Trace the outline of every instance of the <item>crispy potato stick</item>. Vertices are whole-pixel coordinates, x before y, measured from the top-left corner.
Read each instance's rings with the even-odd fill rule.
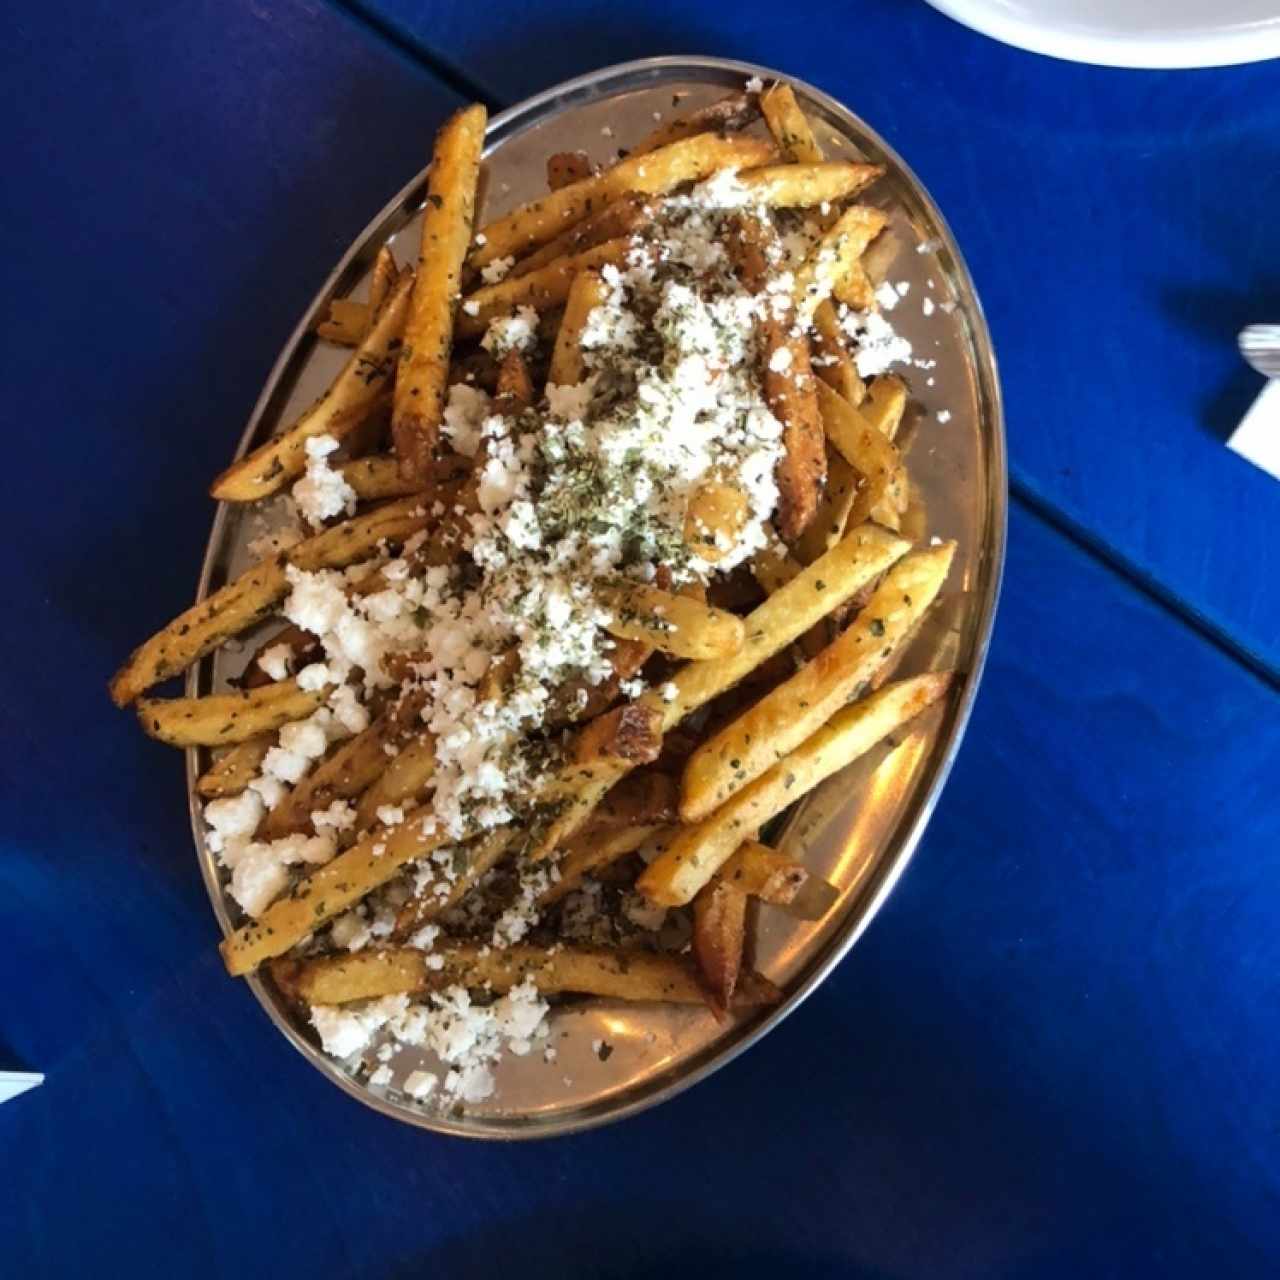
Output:
[[[794,556],[803,564],[811,563],[842,538],[858,497],[860,476],[836,449],[827,448],[827,483],[814,518],[793,545]]]
[[[467,264],[476,269],[497,259],[515,256],[541,244],[595,210],[629,192],[663,193],[687,181],[702,179],[719,170],[749,168],[766,163],[773,151],[772,144],[748,138],[722,138],[705,132],[642,155],[630,157],[597,176],[573,184],[516,209],[481,229],[485,241],[472,252]]]
[[[662,828],[658,825],[640,825],[627,828],[583,833],[566,847],[558,864],[559,879],[545,890],[537,900],[539,906],[550,906],[578,888],[586,877],[635,851]]]
[[[653,902],[669,906],[686,905],[733,854],[744,838],[751,838],[760,827],[946,693],[951,677],[949,673],[924,675],[892,684],[862,701],[843,710],[815,734],[700,823],[682,829],[667,850],[652,862],[637,882],[637,888]]]
[[[623,586],[603,588],[597,593],[601,603],[613,611],[614,617],[606,626],[608,633],[621,638],[641,641],[670,656],[694,659],[709,659],[730,656],[742,648],[744,633],[742,620],[729,612],[710,607],[693,598],[638,584],[629,583]]]
[[[804,567],[780,542],[770,542],[751,559],[750,564],[751,572],[767,595],[771,595],[796,577]]]
[[[388,766],[387,746],[395,743],[407,726],[415,722],[425,701],[425,693],[405,696],[397,705],[387,709],[365,729],[343,743],[310,771],[265,818],[262,825],[262,838],[273,839],[310,829],[313,812],[327,808],[335,799],[347,799],[359,795],[377,779]]]
[[[495,317],[509,314],[520,306],[531,306],[539,311],[545,311],[566,302],[574,278],[582,272],[594,270],[606,265],[621,266],[625,261],[631,245],[627,239],[614,239],[575,255],[559,258],[523,276],[511,277],[478,289],[467,298],[465,307],[458,319],[458,332],[464,336],[482,335]]]
[[[783,82],[777,82],[760,95],[759,104],[770,132],[778,146],[779,151],[790,161],[801,163],[814,163],[823,161],[823,152],[816,140],[811,128],[796,99],[791,86]]]
[[[413,278],[401,280],[331,386],[293,425],[226,469],[210,487],[213,498],[243,503],[271,495],[303,472],[306,464],[305,444],[311,437],[326,434],[340,440],[357,430],[385,403],[399,350]]]
[[[796,273],[793,294],[796,310],[801,322],[806,325],[811,321],[818,306],[830,297],[836,282],[844,278],[856,265],[867,245],[885,226],[888,217],[881,211],[872,207],[858,205],[847,209],[813,247],[809,255]]]
[[[231,747],[210,766],[197,780],[196,792],[203,797],[211,799],[235,795],[243,791],[257,774],[263,759],[275,740],[271,734],[264,734]]]
[[[745,942],[747,895],[730,881],[711,881],[700,891],[694,901],[692,949],[701,976],[708,992],[713,1013],[722,1018],[730,1005],[742,966]]]
[[[907,389],[903,380],[895,375],[881,375],[869,385],[867,398],[859,410],[867,421],[890,440],[895,438],[902,422],[907,402]]]
[[[743,842],[716,874],[711,883],[729,883],[745,894],[774,905],[791,905],[810,879],[810,873],[802,864],[753,839]]]
[[[558,386],[572,386],[582,382],[584,374],[581,338],[591,312],[607,300],[608,292],[599,273],[595,271],[585,271],[574,277],[557,334],[548,372],[547,383]]]
[[[655,826],[674,821],[677,817],[678,789],[675,780],[667,773],[641,769],[625,778],[609,792],[580,832],[582,836],[616,831],[630,827]]]
[[[357,807],[357,821],[361,828],[374,825],[378,808],[386,805],[397,806],[406,801],[416,801],[423,793],[434,776],[436,760],[436,741],[434,735],[423,729],[418,735],[400,749],[398,753],[388,761],[384,760],[384,768],[360,798]]]
[[[507,279],[526,275],[562,257],[572,256],[611,240],[633,236],[652,219],[659,202],[634,192],[627,194],[571,227],[522,259],[511,268]]]
[[[866,311],[879,310],[873,285],[864,267],[859,263],[851,267],[847,273],[834,284],[833,293],[836,299],[843,304],[857,311]]]
[[[272,682],[275,678],[261,666],[263,657],[269,652],[283,647],[288,650],[288,664],[296,670],[306,663],[302,660],[313,654],[320,652],[319,640],[315,635],[293,625],[288,625],[261,642],[241,677],[240,688],[255,688]]]
[[[860,522],[869,517],[885,497],[901,470],[901,460],[891,441],[860,410],[856,409],[824,383],[819,383],[818,400],[827,437],[834,449],[864,478],[849,517],[853,522]]]
[[[750,194],[752,202],[775,208],[810,207],[847,198],[857,193],[883,174],[883,166],[838,161],[813,164],[770,165],[740,174],[739,181]]]
[[[255,566],[182,614],[136,650],[109,683],[110,693],[117,706],[127,705],[147,688],[182,671],[223,642],[262,619],[288,591],[287,563],[309,570],[344,567],[372,555],[383,541],[401,541],[427,526],[427,517],[418,499],[405,499],[332,527]]]
[[[779,533],[787,542],[799,537],[816,515],[820,493],[826,477],[826,455],[816,390],[820,384],[812,374],[807,337],[794,334],[789,320],[780,320],[771,314],[763,323],[764,395],[774,416],[782,423],[784,452],[775,469],[779,493],[776,521]]]
[[[406,496],[419,491],[421,487],[416,481],[408,481],[399,475],[398,461],[394,456],[383,454],[354,459],[344,463],[339,468],[343,477],[355,492],[358,499],[366,501]]]
[[[554,692],[548,711],[547,728],[562,727],[566,724],[590,720],[612,707],[620,695],[622,682],[634,677],[653,653],[651,646],[637,641],[618,640],[608,657],[612,672],[605,680],[595,683],[579,678],[569,681]]]
[[[243,742],[305,717],[322,705],[332,686],[314,690],[301,690],[295,680],[285,680],[254,689],[199,697],[184,697],[167,699],[143,698],[136,703],[137,716],[145,732],[157,740],[179,747],[228,745]]]
[[[316,325],[315,332],[322,339],[340,345],[353,347],[359,344],[368,332],[371,315],[374,309],[371,304],[347,298],[335,298],[330,301],[326,318]]]
[[[689,499],[684,521],[684,541],[703,559],[714,564],[736,545],[749,516],[749,503],[746,495],[738,486],[711,479],[699,485]]]
[[[630,151],[631,157],[645,155],[674,142],[707,132],[724,133],[739,132],[759,118],[760,109],[755,96],[744,92],[733,94],[659,126]]]
[[[684,772],[680,811],[685,822],[698,822],[772,766],[780,756],[803,743],[837,711],[867,686],[876,672],[906,638],[937,595],[956,551],[954,542],[910,553],[890,569],[864,608],[844,632],[816,658],[708,740],[692,756]]]
[[[690,1004],[704,1004],[705,996],[692,966],[679,957],[650,952],[564,946],[549,950],[523,944],[500,950],[477,944],[460,944],[430,953],[410,949],[366,950],[354,954],[284,962],[272,967],[273,977],[285,992],[310,1004],[337,1004],[392,994],[409,994],[461,984],[503,993],[531,978],[542,995],[576,993],[632,1001],[662,1001]],[[771,983],[756,974],[743,974],[734,1008],[750,1008],[778,1001],[779,993]],[[439,970],[426,966],[427,954],[443,956],[445,963]]]
[[[407,863],[457,841],[444,832],[423,833],[424,821],[432,815],[417,809],[389,832],[373,832],[298,883],[292,892],[276,900],[260,916],[237,929],[219,945],[228,972],[235,977],[252,971],[266,960],[284,953],[306,936],[392,878]]]
[[[840,544],[779,589],[745,619],[746,639],[741,651],[729,658],[690,663],[676,672],[668,683],[675,697],[651,689],[640,701],[660,711],[662,732],[669,732],[684,718],[742,680],[750,672],[774,656],[898,560],[910,548],[907,542],[872,524],[854,529]],[[534,845],[533,857],[545,857],[580,828],[603,797],[630,769],[626,762],[602,761],[585,767],[575,761],[565,768],[540,798],[553,807],[556,816]]]
[[[531,375],[523,354],[516,348],[506,353],[500,364],[495,391],[496,411],[512,417],[532,403],[534,393]],[[473,474],[480,468],[473,467]]]
[[[403,351],[395,381],[392,424],[393,443],[404,476],[426,482],[441,423],[453,341],[454,317],[461,288],[462,266],[472,234],[478,178],[487,117],[485,106],[476,104],[455,113],[438,132],[428,180],[428,190],[422,221],[419,267],[405,327]]]
[[[855,363],[848,352],[831,299],[821,302],[814,312],[814,334],[815,356],[813,363],[815,374],[856,407],[861,404],[866,393],[865,384],[857,372]]]
[[[594,719],[580,731],[573,743],[573,760],[577,765],[590,766],[600,762],[624,761],[630,765],[653,762],[661,748],[661,715],[654,707],[637,703],[628,703]]]
[[[424,888],[421,895],[410,899],[399,911],[392,937],[398,941],[404,941],[424,925],[432,922],[447,910],[458,905],[502,859],[511,847],[517,843],[519,835],[513,828],[505,828],[473,841],[456,852],[448,873],[442,873]]]
[[[370,316],[375,315],[400,279],[400,270],[390,247],[384,244],[377,252],[371,271],[367,305]]]
[[[572,184],[592,177],[595,171],[589,156],[585,151],[567,151],[554,153],[546,159],[546,178],[549,189],[553,191]]]

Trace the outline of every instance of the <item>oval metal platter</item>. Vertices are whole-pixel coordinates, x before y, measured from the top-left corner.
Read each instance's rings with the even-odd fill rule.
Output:
[[[708,58],[659,58],[623,64],[560,85],[496,116],[489,125],[482,222],[545,191],[545,158],[558,150],[584,150],[603,163],[663,121],[740,87],[750,77],[789,79],[830,158],[865,159],[885,164],[889,173],[865,197],[891,214],[892,254],[878,265],[886,279],[909,288],[891,315],[894,327],[913,344],[910,471],[932,535],[956,539],[960,548],[946,590],[899,669],[905,673],[952,667],[960,674],[949,701],[820,788],[790,815],[776,840],[839,890],[836,902],[820,922],[800,921],[766,905],[753,921],[753,963],[785,992],[779,1006],[719,1024],[707,1010],[595,1000],[559,1006],[550,1016],[554,1062],[538,1052],[499,1063],[495,1096],[460,1113],[443,1114],[401,1092],[402,1081],[414,1068],[440,1069],[429,1055],[406,1049],[396,1058],[391,1084],[370,1086],[366,1062],[336,1062],[323,1054],[310,1027],[262,976],[247,983],[275,1025],[309,1063],[351,1096],[395,1119],[437,1132],[482,1139],[534,1138],[574,1132],[617,1120],[660,1102],[708,1076],[779,1024],[830,972],[863,933],[903,872],[925,828],[956,754],[978,686],[998,595],[1004,548],[1007,491],[1000,391],[986,323],[963,260],[943,217],[909,169],[873,130],[843,105],[810,86],[768,68]],[[334,296],[363,297],[373,256],[387,242],[402,263],[416,260],[425,170],[378,214],[332,273],[279,357],[240,442],[237,458],[295,417],[329,383],[346,356],[312,337],[313,326]],[[250,544],[272,517],[223,505],[216,515],[199,587],[201,598],[251,563]],[[188,754],[188,784],[198,858],[218,923],[228,933],[241,919],[206,840],[193,783],[209,760],[194,750]],[[188,677],[192,693],[223,689],[242,669],[255,641],[253,634],[202,662]]]

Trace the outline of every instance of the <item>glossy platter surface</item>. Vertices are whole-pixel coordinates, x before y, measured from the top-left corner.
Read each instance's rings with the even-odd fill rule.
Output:
[[[436,1131],[490,1140],[546,1136],[592,1127],[644,1109],[704,1077],[774,1026],[820,982],[866,927],[902,872],[924,829],[957,750],[979,681],[998,593],[1004,542],[1006,491],[1003,427],[998,383],[986,325],[962,259],[941,216],[911,173],[870,128],[830,97],[791,79],[830,158],[863,158],[886,163],[890,172],[866,197],[890,213],[894,252],[882,266],[890,280],[910,286],[893,316],[896,329],[913,343],[917,366],[906,371],[918,417],[909,462],[933,534],[958,540],[959,550],[946,591],[901,666],[904,674],[953,666],[960,674],[953,695],[898,738],[828,782],[788,817],[780,845],[839,888],[839,901],[821,922],[803,922],[764,906],[754,922],[754,962],[786,995],[780,1006],[721,1025],[702,1009],[589,1001],[554,1008],[550,1021],[556,1060],[548,1064],[540,1053],[500,1061],[495,1096],[458,1114],[441,1114],[401,1093],[399,1086],[414,1067],[439,1070],[435,1059],[406,1050],[397,1057],[391,1084],[371,1087],[359,1063],[338,1063],[321,1053],[313,1033],[264,978],[248,984],[278,1028],[309,1062],[345,1091],[388,1116]],[[557,150],[583,149],[602,162],[654,127],[654,122],[713,100],[751,77],[778,78],[770,69],[712,59],[668,58],[623,64],[561,85],[495,117],[487,138],[488,181],[482,220],[545,191],[544,158]],[[264,440],[314,399],[336,372],[345,354],[315,341],[312,324],[333,296],[363,296],[374,254],[389,241],[401,263],[415,260],[425,175],[419,175],[376,217],[332,274],[280,357],[240,443],[240,454]],[[249,543],[264,529],[262,515],[223,506],[216,517],[200,585],[202,596],[250,563]],[[224,933],[240,922],[237,907],[224,891],[216,859],[205,844],[193,782],[207,762],[194,750],[187,759],[196,847],[215,913]],[[224,689],[246,662],[255,640],[251,634],[238,649],[219,651],[190,673],[190,691]],[[605,1062],[591,1047],[601,1040],[613,1047]]]

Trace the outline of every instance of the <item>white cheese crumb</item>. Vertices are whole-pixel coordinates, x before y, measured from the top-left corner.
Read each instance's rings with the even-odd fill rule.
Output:
[[[790,368],[792,363],[792,350],[786,346],[779,346],[772,352],[767,366],[771,372],[782,374],[787,372]]]
[[[922,311],[924,316],[928,317],[933,315],[936,309],[934,301],[927,295],[922,298]]]
[[[530,347],[536,337],[538,325],[538,315],[534,307],[524,306],[516,309],[511,315],[495,317],[481,340],[481,346],[499,359],[513,350],[524,351]]]
[[[400,825],[404,820],[404,808],[384,803],[376,808],[376,817],[378,822],[386,826]]]
[[[607,138],[611,138],[615,135],[613,130],[610,126],[606,125],[601,128],[601,135]]]
[[[506,277],[514,264],[514,255],[496,258],[481,268],[481,277],[485,284],[496,284]]]
[[[404,1092],[416,1100],[420,1101],[424,1100],[432,1094],[438,1086],[439,1080],[437,1075],[433,1073],[419,1070],[415,1070],[406,1077],[403,1087]]]
[[[487,236],[482,232],[477,232],[474,237],[474,242],[476,246],[484,246],[487,242]]]
[[[952,415],[950,411],[946,410],[940,410],[936,415],[938,423],[945,424],[951,420]]]
[[[877,287],[874,292],[875,299],[883,310],[892,310],[898,305],[899,295],[891,283],[885,282]]]
[[[757,76],[753,76],[746,81],[745,87],[745,91],[750,94],[758,94],[763,91],[764,85],[761,78]]]
[[[329,463],[329,455],[339,448],[339,442],[332,436],[325,434],[308,438],[305,443],[306,469],[304,476],[293,486],[292,497],[300,513],[312,528],[319,527],[326,520],[342,514],[354,514],[357,495],[341,473],[332,469]]]
[[[473,300],[467,300],[461,304],[463,312],[470,316],[477,316],[480,312],[480,304]]]
[[[293,653],[289,645],[281,643],[268,648],[261,653],[258,658],[258,665],[265,674],[275,681],[284,680],[288,675]]]
[[[405,995],[392,995],[371,1002],[361,1007],[316,1005],[311,1008],[311,1021],[321,1039],[325,1052],[339,1059],[345,1059],[365,1049],[374,1035],[393,1018],[405,1011],[409,1001]]]

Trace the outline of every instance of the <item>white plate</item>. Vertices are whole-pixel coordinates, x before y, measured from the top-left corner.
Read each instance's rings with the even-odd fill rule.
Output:
[[[1280,57],[1280,0],[927,0],[935,8],[967,26],[1010,45],[1064,59],[1107,66],[1168,69],[1231,65]]]

